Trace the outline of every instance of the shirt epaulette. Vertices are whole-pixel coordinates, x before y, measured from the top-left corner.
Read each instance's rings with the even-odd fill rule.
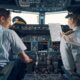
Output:
[[[65,35],[69,35],[75,32],[76,31],[71,30],[69,32],[68,30],[65,34]]]

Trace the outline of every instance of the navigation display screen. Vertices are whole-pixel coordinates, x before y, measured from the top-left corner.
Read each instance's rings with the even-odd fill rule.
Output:
[[[48,42],[38,42],[38,49],[39,51],[44,50],[48,50]]]
[[[27,51],[31,51],[31,42],[24,42],[24,43],[26,46],[27,47]]]

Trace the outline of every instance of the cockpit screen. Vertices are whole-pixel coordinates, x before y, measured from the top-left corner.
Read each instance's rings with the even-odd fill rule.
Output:
[[[24,43],[26,46],[27,47],[27,51],[31,51],[31,42],[24,42]]]
[[[48,42],[38,42],[38,49],[39,51],[44,50],[48,50]]]

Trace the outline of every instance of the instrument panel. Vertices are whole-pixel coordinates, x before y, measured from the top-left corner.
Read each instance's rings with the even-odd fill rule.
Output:
[[[46,75],[49,74],[55,74],[62,73],[62,71],[60,67],[61,65],[62,67],[62,65],[59,61],[61,60],[60,55],[60,49],[59,51],[60,42],[58,41],[53,42],[51,41],[50,32],[48,26],[49,25],[25,25],[24,27],[24,25],[19,27],[19,25],[15,25],[15,26],[14,30],[18,33],[25,45],[26,45],[27,49],[25,52],[33,59],[33,63],[29,64],[26,65],[26,72],[24,76],[24,79],[22,80],[26,80],[29,78],[27,77],[32,78],[27,75],[29,74],[33,74],[30,76],[33,76],[33,78],[35,77],[37,78],[38,75],[39,78],[40,77],[39,75],[36,74],[46,74]],[[42,77],[44,78],[40,80],[46,79],[44,80],[46,80],[47,77]],[[52,78],[51,80],[54,78],[48,76],[49,79],[48,80],[51,78]],[[37,75],[36,77],[33,75]],[[60,66],[58,66],[59,64]],[[41,75],[43,76],[45,76],[43,75]]]

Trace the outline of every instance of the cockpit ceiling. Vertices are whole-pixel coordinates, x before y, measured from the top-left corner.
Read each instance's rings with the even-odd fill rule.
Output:
[[[66,10],[69,5],[70,7],[70,4],[73,4],[77,2],[75,1],[80,1],[80,0],[0,0],[0,6],[1,8],[5,8],[15,10],[26,11],[39,12],[51,12],[62,11]]]

